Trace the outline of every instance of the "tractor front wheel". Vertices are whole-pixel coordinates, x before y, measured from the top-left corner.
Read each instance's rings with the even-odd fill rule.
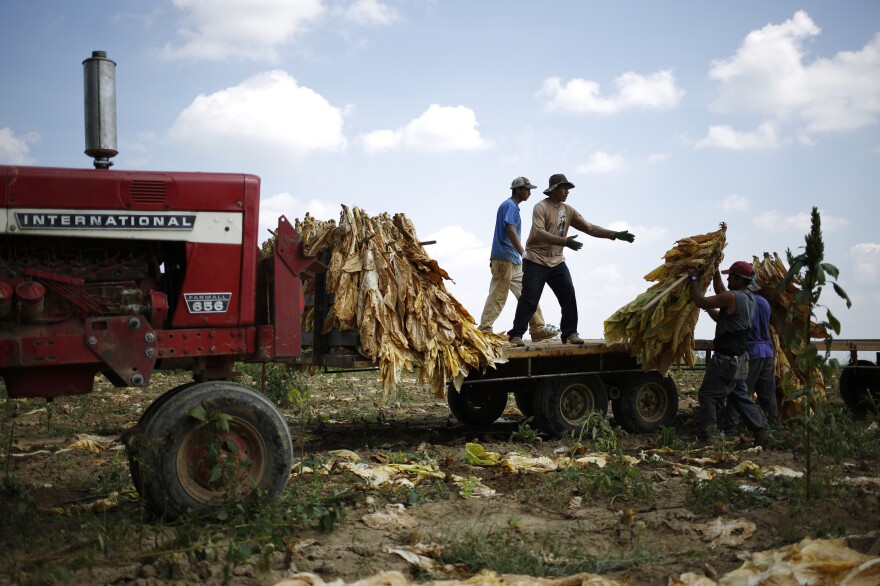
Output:
[[[191,510],[218,508],[225,502],[240,498],[257,487],[270,498],[277,498],[285,488],[291,469],[293,454],[292,442],[287,424],[277,407],[265,396],[246,386],[224,381],[211,381],[188,385],[160,398],[161,403],[151,413],[130,449],[130,458],[139,464],[131,469],[142,494],[160,516],[175,518]]]

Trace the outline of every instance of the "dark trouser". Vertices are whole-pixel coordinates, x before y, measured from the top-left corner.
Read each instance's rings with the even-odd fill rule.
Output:
[[[718,432],[718,414],[723,412],[725,402],[737,412],[749,430],[755,432],[766,429],[767,425],[757,406],[749,398],[746,385],[746,377],[747,353],[741,356],[737,367],[732,369],[729,363],[725,362],[721,356],[716,354],[707,362],[705,376],[698,392],[700,437],[705,438]]]
[[[766,416],[767,423],[771,426],[779,425],[780,421],[776,395],[775,362],[774,357],[750,359],[746,386],[748,392],[754,391],[757,395],[758,403]],[[728,400],[722,428],[726,433],[735,433],[741,421],[739,415]]]
[[[564,341],[570,334],[577,332],[578,318],[576,296],[571,276],[565,261],[553,267],[549,267],[524,259],[523,264],[523,285],[515,313],[513,327],[507,334],[511,337],[522,337],[527,329],[528,323],[537,308],[545,284],[549,286],[555,295],[561,307],[561,336]]]

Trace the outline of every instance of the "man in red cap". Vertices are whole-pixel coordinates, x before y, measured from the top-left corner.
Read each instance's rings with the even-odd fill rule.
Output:
[[[728,269],[720,272],[728,275],[728,287],[724,287],[720,273],[716,270],[713,280],[716,295],[705,297],[697,286],[698,276],[690,275],[691,297],[697,307],[707,310],[716,323],[712,357],[706,363],[706,372],[698,393],[699,409],[698,414],[700,439],[706,441],[718,434],[718,414],[723,413],[725,401],[738,413],[749,430],[754,434],[756,444],[769,447],[775,442],[758,408],[748,395],[746,380],[748,369],[748,336],[752,326],[755,303],[753,294],[750,288],[754,274],[752,266],[744,261],[737,261]]]

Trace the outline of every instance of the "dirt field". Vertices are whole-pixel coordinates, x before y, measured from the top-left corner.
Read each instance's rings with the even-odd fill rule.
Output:
[[[120,434],[164,391],[186,381],[183,375],[157,373],[149,389],[113,389],[103,378],[94,394],[54,400],[5,400],[2,409],[2,503],[0,507],[0,584],[155,584],[190,583],[274,584],[297,572],[311,572],[327,582],[338,579],[351,582],[394,569],[412,581],[465,580],[481,570],[552,578],[588,572],[627,584],[663,584],[688,572],[716,579],[741,566],[748,553],[779,548],[807,538],[847,537],[852,550],[868,554],[880,530],[880,432],[875,421],[852,421],[842,408],[833,405],[822,427],[811,439],[814,452],[810,500],[806,496],[804,434],[792,429],[778,432],[776,450],[753,449],[748,437],[697,449],[692,438],[699,371],[675,374],[682,404],[674,427],[655,435],[627,436],[615,427],[611,414],[587,429],[581,438],[542,439],[529,427],[511,400],[501,421],[481,429],[466,428],[450,416],[445,403],[410,381],[384,402],[372,372],[304,376],[278,372],[266,385],[278,397],[293,433],[297,464],[284,497],[276,504],[229,505],[216,516],[165,521],[155,518],[133,490]],[[468,464],[465,445],[471,443],[499,456],[495,465]]]

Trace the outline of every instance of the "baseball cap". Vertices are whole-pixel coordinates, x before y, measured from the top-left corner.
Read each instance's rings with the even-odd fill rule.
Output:
[[[720,271],[723,274],[733,274],[747,278],[751,278],[755,275],[751,264],[745,261],[735,261],[729,269]]]
[[[532,185],[526,177],[521,176],[514,179],[511,184],[511,189],[514,189],[518,187],[525,187],[528,189],[534,189],[537,187],[534,185]]]

